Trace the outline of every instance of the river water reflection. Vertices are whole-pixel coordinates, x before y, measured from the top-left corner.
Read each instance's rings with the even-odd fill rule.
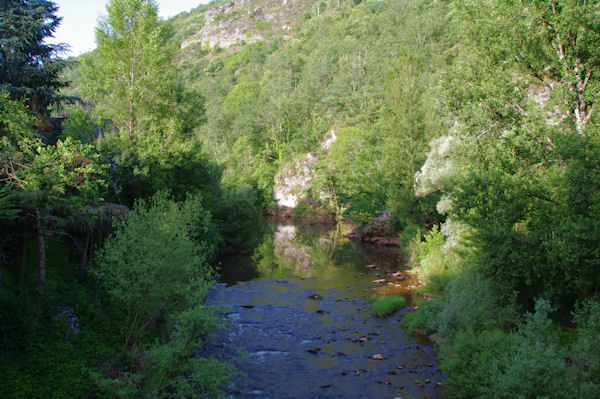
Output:
[[[338,288],[361,285],[365,287],[362,296],[398,294],[405,297],[409,304],[417,303],[420,297],[413,292],[420,282],[410,274],[398,247],[391,247],[352,241],[343,236],[344,225],[308,225],[271,222],[262,243],[250,254],[226,256],[220,259],[221,281],[229,285],[252,280],[268,280],[289,277],[310,278],[317,288]],[[372,284],[373,280],[385,280],[384,284]],[[367,268],[373,264],[377,268]]]
[[[378,319],[370,316],[368,298],[377,295],[399,293],[415,304],[419,298],[412,295],[416,281],[407,271],[396,248],[356,243],[343,237],[340,226],[304,226],[288,224],[272,224],[270,233],[252,254],[221,258],[221,283],[208,298],[209,303],[222,309],[222,316],[227,326],[207,349],[205,354],[233,363],[241,373],[226,390],[229,398],[393,398],[400,397],[433,398],[441,397],[439,385],[443,377],[436,364],[434,347],[429,343],[409,335],[401,327],[401,318],[410,310],[410,306],[386,319]]]

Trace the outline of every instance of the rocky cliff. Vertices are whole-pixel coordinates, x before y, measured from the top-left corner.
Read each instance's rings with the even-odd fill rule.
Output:
[[[264,0],[237,0],[225,2],[219,2],[205,10],[203,14],[205,23],[201,29],[182,41],[181,47],[185,48],[195,43],[200,43],[206,48],[213,48],[217,46],[221,48],[226,48],[239,43],[250,43],[272,37],[282,37],[287,38],[288,34],[296,23],[301,20],[304,13],[314,7],[313,1],[299,0],[278,0],[274,1]]]

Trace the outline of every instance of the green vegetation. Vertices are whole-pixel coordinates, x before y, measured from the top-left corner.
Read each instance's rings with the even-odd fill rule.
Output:
[[[298,196],[305,199],[295,214],[310,214],[315,206],[362,223],[384,209],[394,214],[393,224],[431,298],[404,319],[409,327],[429,334],[438,342],[449,397],[599,397],[600,272],[600,153],[598,107],[600,80],[598,1],[408,0],[269,3],[261,0],[241,5],[235,2],[211,21],[203,12],[225,2],[213,2],[164,22],[158,19],[156,3],[149,0],[111,0],[97,32],[97,50],[69,63],[58,58],[60,47],[42,44],[60,22],[53,1],[10,0],[0,12],[0,326],[2,397],[128,397],[215,396],[230,372],[218,362],[191,356],[219,324],[200,301],[216,276],[210,264],[218,253],[254,250],[262,233],[261,212],[273,208],[274,177],[310,152],[313,158],[311,187]],[[235,44],[210,47],[195,33],[227,19],[227,25],[241,24]],[[255,250],[258,267],[279,272],[271,242]],[[79,334],[67,329],[56,309],[70,307],[82,323]],[[400,305],[397,298],[385,298],[373,305],[377,317]],[[65,117],[61,131],[50,124],[50,111]],[[245,44],[253,33],[266,39]],[[282,18],[262,20],[269,12]],[[79,100],[64,103],[66,94]],[[62,80],[75,80],[69,89]]]
[[[598,188],[598,135],[595,111],[597,60],[586,51],[600,39],[591,4],[566,1],[547,2],[457,1],[451,3],[459,46],[441,89],[450,118],[446,134],[431,142],[428,157],[415,179],[416,195],[442,194],[436,209],[446,217],[442,225],[408,244],[413,263],[435,297],[406,319],[407,326],[433,335],[440,345],[441,366],[448,377],[446,385],[453,397],[598,397],[599,376],[592,373],[586,363],[597,357],[588,351],[589,361],[578,356],[582,343],[598,333],[587,329],[597,317],[592,309],[598,308],[598,258],[596,228]]]
[[[122,326],[122,359],[109,367],[122,370],[118,377],[98,373],[99,386],[108,395],[146,397],[170,397],[169,392],[188,393],[205,391],[215,395],[224,379],[219,370],[223,368],[215,363],[206,368],[210,361],[192,356],[217,326],[217,320],[202,307],[202,301],[213,279],[211,268],[205,261],[215,249],[206,234],[211,227],[210,214],[203,209],[200,197],[191,197],[179,204],[168,199],[168,192],[158,192],[149,203],[138,201],[125,221],[116,223],[114,234],[104,245],[97,257],[97,263],[92,271],[107,292],[119,306],[121,316],[118,324]],[[156,336],[162,337],[162,342],[156,342]]]
[[[377,317],[382,318],[387,317],[406,306],[406,300],[402,297],[395,295],[392,296],[388,296],[376,299],[371,305],[371,314]]]
[[[61,45],[51,45],[43,42],[44,38],[52,35],[57,28],[61,19],[55,15],[58,8],[52,1],[44,0],[5,0],[0,11],[0,74],[0,90],[7,90],[13,99],[25,99],[32,112],[38,117],[36,128],[38,133],[47,136],[51,133],[48,106],[57,103],[61,98],[57,91],[66,85],[61,78],[61,71],[66,65],[64,60],[58,58],[63,49]]]
[[[155,3],[143,0],[113,0],[107,5],[108,15],[98,32],[99,50],[83,62],[80,83],[90,98],[67,107],[62,131],[40,129],[50,112],[49,105],[59,100],[57,76],[65,62],[54,57],[57,48],[40,44],[59,24],[52,1],[9,2],[0,22],[0,39],[8,52],[1,57],[3,71],[11,57],[8,73],[0,76],[0,205],[0,289],[1,321],[0,396],[20,398],[66,397],[179,397],[199,393],[206,397],[218,397],[231,372],[227,365],[195,355],[219,326],[218,318],[201,304],[216,275],[209,263],[232,237],[222,234],[212,215],[223,194],[219,189],[220,170],[203,155],[200,142],[191,133],[191,127],[204,117],[202,99],[185,92],[172,67],[174,52],[167,26],[158,20]],[[26,38],[12,36],[11,25],[46,23]],[[255,209],[255,202],[246,201],[247,213]]]

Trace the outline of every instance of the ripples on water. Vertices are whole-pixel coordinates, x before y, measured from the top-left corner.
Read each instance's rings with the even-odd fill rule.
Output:
[[[390,398],[401,397],[432,398],[441,397],[437,383],[444,377],[437,368],[433,345],[409,335],[400,328],[401,319],[409,307],[384,320],[370,317],[368,299],[375,295],[400,294],[412,304],[419,302],[418,296],[412,292],[417,282],[407,271],[397,248],[352,242],[342,236],[340,226],[303,226],[288,224],[273,224],[261,244],[250,254],[223,257],[220,262],[222,284],[209,296],[209,302],[220,307],[228,327],[217,336],[213,345],[206,349],[210,354],[234,364],[242,374],[226,390],[231,398]],[[382,285],[374,284],[372,280],[386,280]],[[373,355],[381,355],[382,359],[372,359]]]

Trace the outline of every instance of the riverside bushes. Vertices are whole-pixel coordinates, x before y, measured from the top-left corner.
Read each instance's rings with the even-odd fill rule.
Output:
[[[117,374],[95,373],[99,386],[106,394],[129,397],[172,397],[175,392],[180,396],[190,395],[198,391],[215,396],[223,380],[224,369],[211,360],[194,358],[194,353],[218,326],[217,319],[200,304],[213,280],[213,271],[207,263],[207,254],[214,253],[214,244],[206,239],[212,225],[210,213],[204,210],[200,197],[189,197],[185,202],[177,203],[168,199],[168,192],[158,192],[149,202],[139,200],[126,220],[117,224],[117,230],[101,250],[94,272],[108,292],[121,307],[119,327],[122,345],[122,358],[114,361],[110,368],[122,370]]]
[[[405,323],[410,329],[418,329],[433,335],[440,346],[440,365],[447,377],[445,384],[452,398],[531,398],[540,397],[571,398],[600,398],[600,377],[598,370],[600,331],[599,325],[600,309],[598,302],[587,301],[573,314],[578,326],[573,330],[554,324],[550,317],[553,309],[547,300],[537,300],[534,313],[527,312],[518,322],[515,306],[506,301],[499,301],[490,283],[479,277],[468,273],[448,283],[443,297],[422,304],[419,310],[406,316]]]
[[[433,300],[423,302],[418,310],[405,316],[404,324],[411,330],[418,330],[432,336],[440,345],[440,364],[447,377],[445,384],[451,398],[533,398],[538,397],[573,398],[599,398],[600,378],[600,303],[589,299],[581,301],[573,312],[572,319],[576,327],[572,328],[553,322],[552,317],[556,310],[548,300],[536,299],[534,311],[524,313],[517,301],[517,291],[509,291],[481,272],[479,268],[463,259],[463,267],[448,277],[444,286],[434,284],[428,290],[434,294]],[[422,273],[430,270],[433,263],[421,262],[428,259],[438,259],[442,265],[445,261],[441,251],[445,239],[434,228],[422,242],[418,237],[412,243],[411,250],[417,271],[430,283],[434,274]]]

